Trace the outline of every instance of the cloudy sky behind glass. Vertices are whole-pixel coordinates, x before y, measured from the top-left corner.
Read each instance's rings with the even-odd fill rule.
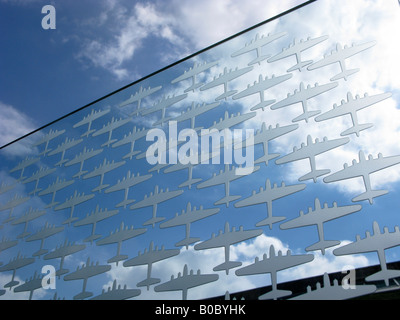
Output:
[[[86,0],[82,1],[0,0],[0,41],[2,49],[0,53],[0,118],[1,124],[0,145],[3,145],[25,134],[136,80],[255,24],[265,20],[306,1],[302,0],[268,1],[259,0],[247,1],[157,1],[122,1],[106,0],[94,1]],[[52,3],[56,10],[56,30],[42,30],[41,22],[45,14],[41,14],[42,6]]]
[[[0,35],[3,50],[0,51],[0,146],[20,136],[157,70],[257,23],[304,2],[299,0],[283,1],[177,1],[56,1],[52,2],[56,9],[56,30],[43,30],[41,26],[41,9],[48,1],[25,0],[14,1],[0,0],[0,26],[3,31]],[[326,5],[308,13],[314,24],[301,23],[302,19],[297,19],[295,27],[290,19],[267,26],[275,31],[287,31],[291,39],[295,34],[317,36],[328,34],[332,36],[324,48],[327,53],[336,41],[350,45],[353,40],[363,42],[379,38],[379,50],[364,53],[362,57],[365,68],[343,87],[353,89],[357,94],[390,92],[394,95],[384,103],[385,108],[372,108],[360,122],[367,122],[374,118],[374,129],[353,140],[343,151],[317,159],[319,166],[337,171],[356,156],[360,146],[368,153],[383,152],[384,156],[399,155],[398,136],[399,112],[398,108],[399,88],[398,78],[394,76],[399,69],[398,60],[392,58],[397,54],[384,48],[392,48],[393,41],[387,36],[390,29],[396,29],[396,15],[394,11],[386,16],[377,13],[385,12],[383,2],[367,0],[369,10],[356,10],[361,1],[340,1],[341,7],[327,1]],[[285,279],[301,278],[313,274],[320,274],[321,270],[332,271],[347,263],[356,266],[372,263],[363,256],[334,257],[329,250],[325,256],[317,254],[311,269],[298,268],[281,273]],[[287,244],[276,238],[263,235],[253,242],[240,244],[232,248],[232,258],[249,263],[261,252],[267,252],[271,242],[278,249],[288,249]],[[300,146],[305,136],[301,130],[293,137],[280,139],[281,154],[289,153],[294,146]],[[374,181],[399,183],[400,174],[397,168],[386,170]],[[338,69],[330,68],[303,75],[312,85],[317,77],[329,79]],[[314,138],[329,134],[330,122],[323,126],[313,126],[314,121],[307,128]],[[193,261],[201,265],[212,265],[213,254],[201,250]],[[232,275],[220,279],[234,291],[243,287],[243,279],[239,280]],[[339,91],[334,101],[328,97],[320,107],[327,110],[346,97],[346,92]],[[296,181],[303,164],[294,163],[286,174],[289,182]],[[268,91],[280,98],[297,88],[296,73],[293,79],[296,86],[286,86],[278,91]],[[345,195],[350,199],[346,192],[363,190],[363,182],[344,183]],[[256,118],[256,128],[263,120],[269,124],[282,123],[279,118],[266,118],[266,113]],[[176,273],[176,266],[167,262],[156,267],[168,274]],[[176,265],[182,266],[182,259],[193,256],[193,250],[189,250],[176,258]],[[289,109],[283,115],[288,119],[298,115],[298,109]],[[243,77],[238,90],[257,79]],[[112,272],[123,274],[129,279],[130,270],[114,268]],[[322,56],[320,52],[311,50],[313,58]],[[271,75],[274,66],[270,63],[267,75]],[[376,59],[377,52],[386,58]],[[215,253],[222,259],[223,250]],[[252,97],[251,105],[260,98]],[[294,13],[291,17],[300,18]],[[394,139],[381,139],[389,136]]]

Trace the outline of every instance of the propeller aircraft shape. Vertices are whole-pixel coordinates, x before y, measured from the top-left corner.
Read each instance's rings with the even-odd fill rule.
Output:
[[[313,179],[314,183],[315,183],[318,177],[331,173],[329,169],[317,170],[316,167],[315,158],[316,156],[343,145],[348,143],[351,140],[347,137],[338,139],[328,140],[325,136],[321,142],[317,138],[313,143],[312,138],[309,134],[307,137],[307,145],[303,143],[299,149],[296,147],[293,148],[293,152],[286,155],[280,158],[275,161],[276,164],[282,164],[294,161],[296,161],[308,158],[311,166],[311,171],[297,180],[302,181]]]
[[[273,62],[295,55],[297,63],[286,71],[291,72],[297,70],[301,71],[304,67],[312,63],[314,61],[310,60],[306,61],[302,61],[301,56],[301,52],[310,48],[328,39],[328,36],[322,36],[317,38],[313,38],[308,37],[305,41],[302,39],[298,42],[295,38],[293,42],[288,48],[284,48],[281,52],[274,56],[268,59],[269,63]]]
[[[359,124],[358,122],[357,111],[361,110],[372,105],[384,100],[392,96],[392,93],[386,93],[370,96],[366,93],[362,99],[357,94],[355,99],[349,91],[347,97],[347,102],[344,100],[342,100],[340,106],[334,104],[332,109],[314,118],[317,122],[326,120],[345,115],[350,114],[352,120],[353,126],[346,130],[341,133],[341,136],[353,134],[354,133],[358,138],[361,130],[366,130],[374,125],[369,123],[365,124]]]
[[[356,237],[356,241],[341,247],[337,248],[332,253],[337,256],[371,252],[377,252],[382,270],[365,278],[366,281],[379,281],[383,280],[388,287],[390,278],[391,279],[400,277],[400,270],[389,270],[387,267],[385,255],[385,250],[400,245],[400,231],[397,225],[394,232],[389,232],[387,227],[384,228],[384,232],[382,234],[378,224],[375,220],[373,223],[373,232],[372,236],[368,230],[366,233],[366,237],[362,239],[358,234]]]
[[[236,57],[243,54],[254,51],[255,49],[257,56],[254,60],[253,60],[248,63],[248,66],[250,66],[258,63],[260,66],[262,61],[270,57],[272,55],[262,55],[262,47],[263,47],[272,42],[286,35],[286,32],[280,32],[282,33],[272,34],[268,34],[267,36],[263,35],[256,34],[255,39],[245,45],[245,46],[231,54],[231,57]]]
[[[211,239],[207,240],[195,245],[194,248],[196,250],[201,250],[213,248],[224,247],[225,251],[225,262],[213,268],[213,271],[225,271],[228,276],[230,269],[238,267],[242,265],[242,262],[230,261],[230,246],[237,243],[256,237],[264,233],[262,229],[252,230],[243,230],[243,226],[240,226],[239,230],[236,230],[234,226],[230,232],[230,230],[228,221],[227,223],[226,221],[224,233],[221,229],[217,236],[213,232]]]
[[[237,208],[265,203],[266,203],[267,207],[267,218],[261,221],[256,224],[257,227],[264,226],[268,225],[271,230],[273,224],[281,221],[286,219],[286,217],[278,217],[272,216],[272,203],[273,201],[295,193],[304,190],[307,184],[289,185],[287,186],[283,181],[279,187],[276,183],[271,188],[271,184],[269,179],[267,179],[265,185],[265,189],[261,187],[258,193],[253,189],[252,195],[246,198],[235,203],[234,206]]]
[[[369,155],[367,159],[362,151],[359,151],[359,163],[354,159],[351,165],[345,164],[343,169],[324,178],[323,181],[327,183],[348,179],[359,177],[363,177],[364,185],[366,190],[367,191],[352,199],[353,202],[368,200],[371,205],[373,202],[373,198],[387,194],[389,192],[386,190],[372,190],[371,185],[370,178],[370,174],[400,163],[400,156],[383,157],[381,153],[379,153],[377,158],[374,159],[372,155]]]
[[[259,300],[273,299],[275,300],[282,297],[287,296],[292,294],[292,292],[287,290],[281,290],[277,289],[277,272],[292,267],[310,262],[314,259],[314,255],[310,254],[296,255],[292,255],[290,250],[287,251],[286,255],[282,255],[280,250],[276,256],[275,252],[275,248],[271,244],[270,249],[269,258],[265,253],[261,261],[257,256],[254,263],[239,269],[234,272],[238,276],[243,276],[259,274],[270,273],[271,275],[272,291],[269,292],[258,297]]]
[[[285,230],[293,228],[315,225],[317,226],[318,230],[319,241],[308,247],[304,249],[307,251],[311,251],[320,250],[323,255],[325,254],[325,249],[334,246],[339,245],[341,241],[329,240],[324,240],[324,234],[323,223],[361,210],[362,206],[361,205],[341,206],[337,206],[337,202],[334,202],[332,207],[328,207],[328,205],[326,202],[323,207],[317,197],[315,200],[315,209],[313,210],[309,206],[308,213],[304,214],[304,212],[300,210],[300,216],[298,217],[283,223],[280,225],[280,229]]]
[[[275,100],[265,100],[264,91],[285,81],[291,78],[293,74],[288,74],[279,76],[272,75],[271,79],[266,76],[264,80],[260,73],[258,83],[256,80],[253,85],[249,84],[247,88],[233,96],[232,99],[235,100],[254,94],[259,94],[260,98],[260,102],[249,110],[254,111],[260,109],[264,112],[264,108],[277,101]]]
[[[325,55],[324,58],[312,64],[307,67],[308,70],[313,70],[335,63],[340,63],[341,72],[329,80],[336,81],[343,78],[347,80],[349,76],[359,71],[359,68],[350,70],[346,68],[345,60],[356,54],[357,54],[372,47],[376,44],[376,41],[371,41],[366,43],[360,44],[354,44],[349,48],[346,44],[342,49],[342,46],[338,43],[336,47],[336,50],[332,50],[330,54]]]
[[[309,84],[306,88],[303,82],[300,83],[299,90],[296,89],[293,94],[288,94],[286,98],[274,104],[270,107],[272,111],[273,110],[289,106],[294,104],[301,103],[303,109],[303,113],[292,120],[292,122],[296,122],[304,120],[307,124],[309,119],[317,115],[322,111],[316,110],[308,111],[307,100],[333,89],[338,86],[337,82],[330,83],[319,86],[317,82],[312,88]]]

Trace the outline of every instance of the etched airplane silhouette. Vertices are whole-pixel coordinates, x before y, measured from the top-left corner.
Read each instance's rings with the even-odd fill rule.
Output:
[[[400,277],[400,270],[389,270],[387,267],[385,255],[385,250],[400,245],[400,231],[398,226],[395,226],[395,231],[390,233],[386,226],[382,234],[378,224],[375,220],[373,223],[373,232],[372,236],[368,230],[366,233],[366,237],[362,239],[358,234],[356,237],[356,241],[341,247],[337,248],[332,253],[337,256],[343,255],[373,252],[377,252],[380,262],[381,270],[365,278],[366,281],[379,281],[383,280],[388,287],[390,278],[391,279]]]
[[[201,131],[200,135],[205,136],[203,135],[208,135],[211,130],[215,129],[220,131],[224,130],[241,123],[252,118],[256,116],[257,112],[251,112],[242,114],[239,112],[235,115],[234,113],[230,114],[229,113],[228,111],[225,111],[224,116],[224,118],[220,118],[218,122],[214,120],[213,125],[212,125],[208,128],[208,132],[206,129],[203,133],[203,131]]]
[[[24,203],[30,199],[30,196],[26,197],[15,194],[14,197],[9,200],[8,201],[8,202],[1,206],[0,207],[0,211],[10,210],[8,216],[8,218],[3,222],[6,223],[7,223],[13,220],[15,218],[11,215],[13,215],[14,208]]]
[[[372,190],[371,185],[370,178],[370,174],[397,164],[400,163],[400,156],[383,157],[381,153],[379,153],[377,158],[374,159],[370,154],[366,160],[364,153],[361,151],[359,151],[359,163],[354,159],[351,165],[345,164],[343,169],[324,178],[323,181],[327,183],[334,182],[351,178],[362,177],[363,179],[366,191],[358,196],[352,199],[353,202],[368,200],[371,205],[373,202],[373,198],[389,193],[387,190]]]
[[[18,165],[13,168],[8,172],[11,173],[21,170],[20,176],[18,180],[20,181],[26,178],[23,175],[25,168],[31,165],[32,165],[40,160],[40,158],[28,157],[25,158],[25,159],[18,163]]]
[[[230,269],[238,267],[242,265],[242,263],[238,261],[230,261],[230,246],[237,243],[256,237],[264,233],[262,229],[248,230],[243,230],[243,226],[240,226],[239,230],[236,230],[234,226],[231,232],[228,221],[227,223],[226,221],[224,233],[221,229],[217,236],[213,232],[211,239],[207,240],[195,245],[194,248],[196,250],[201,250],[213,248],[224,247],[225,253],[225,262],[213,268],[213,271],[225,271],[228,276]]]
[[[343,145],[350,141],[349,137],[330,140],[328,140],[325,136],[321,142],[317,139],[313,143],[312,138],[309,134],[307,137],[307,144],[302,143],[300,148],[294,147],[293,152],[286,155],[280,158],[275,161],[276,164],[282,164],[294,161],[296,161],[308,158],[311,166],[311,171],[297,180],[302,181],[313,179],[314,183],[315,183],[318,177],[331,173],[329,169],[321,169],[317,170],[316,167],[315,158],[316,156]]]
[[[184,90],[184,94],[185,93],[192,91],[194,92],[195,90],[203,85],[204,84],[196,81],[196,76],[201,73],[209,69],[218,64],[218,60],[213,62],[209,62],[201,63],[194,62],[193,67],[189,68],[189,70],[185,70],[184,73],[179,76],[171,81],[172,84],[174,84],[187,79],[192,79],[192,85]]]
[[[252,191],[252,195],[246,198],[235,203],[234,206],[237,208],[265,203],[266,203],[267,207],[267,218],[261,221],[256,224],[257,227],[268,225],[271,230],[272,228],[272,224],[279,222],[287,218],[285,217],[278,217],[272,216],[272,203],[273,201],[300,191],[304,190],[307,184],[289,185],[287,186],[283,181],[279,187],[276,183],[271,189],[271,184],[269,179],[267,179],[265,185],[265,189],[261,187],[258,193],[254,190]]]
[[[301,294],[289,299],[290,300],[345,300],[354,298],[369,294],[374,293],[377,289],[375,285],[357,285],[353,288],[349,289],[344,288],[344,286],[339,284],[337,279],[333,279],[333,286],[326,271],[323,276],[323,286],[321,286],[321,282],[317,282],[315,291],[311,289],[311,286],[307,286],[307,293]]]
[[[143,225],[151,225],[154,227],[156,223],[164,220],[166,218],[156,216],[157,212],[157,206],[158,204],[166,201],[176,197],[182,194],[184,190],[176,190],[170,191],[167,187],[165,191],[161,188],[160,192],[157,184],[155,187],[154,194],[152,191],[149,195],[145,195],[144,199],[130,206],[131,210],[152,206],[153,210],[152,211],[152,218],[149,220],[143,223]]]
[[[73,125],[73,128],[77,128],[82,126],[84,125],[88,125],[87,131],[82,134],[81,137],[89,137],[90,134],[96,131],[95,129],[91,129],[92,122],[95,120],[100,118],[110,112],[110,109],[98,110],[92,109],[90,113],[91,114],[86,115],[82,120]]]
[[[311,207],[308,208],[308,213],[304,214],[304,212],[300,210],[300,216],[298,217],[283,223],[280,225],[280,229],[285,230],[293,228],[315,225],[317,226],[318,230],[319,241],[310,246],[304,249],[307,251],[311,251],[320,250],[323,255],[325,254],[325,249],[331,247],[335,246],[340,244],[340,241],[330,240],[324,240],[324,234],[323,223],[361,210],[362,206],[361,205],[339,206],[334,202],[332,207],[328,207],[326,202],[322,208],[320,201],[317,197],[315,200],[315,208],[313,211]]]
[[[187,120],[190,120],[191,125],[190,128],[195,130],[197,131],[201,129],[202,127],[195,128],[195,118],[200,115],[215,108],[221,104],[218,102],[208,104],[202,103],[204,104],[200,104],[200,103],[196,105],[193,101],[191,107],[186,110],[187,111],[182,111],[181,114],[175,117],[169,119],[171,120],[179,122]]]
[[[219,200],[214,203],[214,205],[218,205],[225,204],[227,208],[230,202],[234,201],[240,198],[241,196],[230,195],[230,182],[231,182],[240,178],[244,176],[237,174],[237,168],[233,165],[230,170],[229,164],[225,164],[224,171],[222,169],[218,174],[213,172],[213,176],[209,179],[197,185],[197,189],[201,189],[203,188],[210,187],[222,184],[224,184],[225,188],[225,196]],[[253,172],[257,171],[261,167],[254,167]]]
[[[135,177],[135,174],[130,172],[130,170],[129,169],[126,176],[122,180],[118,180],[118,182],[114,185],[105,190],[105,193],[109,193],[124,190],[124,200],[116,205],[116,207],[122,207],[126,208],[126,206],[136,201],[132,199],[128,199],[129,188],[145,181],[146,181],[152,177],[152,175],[151,174],[145,175],[140,175],[140,173],[138,173]]]
[[[286,32],[280,32],[282,33],[272,34],[268,34],[267,36],[263,35],[256,34],[255,39],[245,45],[245,46],[231,54],[231,57],[236,57],[238,56],[255,50],[257,55],[257,57],[253,60],[248,63],[248,66],[250,66],[258,63],[260,66],[262,61],[270,57],[271,55],[270,54],[266,55],[262,55],[262,47],[286,35]]]
[[[355,69],[350,69],[352,70],[346,68],[345,60],[350,57],[361,52],[370,48],[376,44],[375,40],[361,44],[354,44],[349,48],[346,44],[343,48],[339,43],[336,46],[336,50],[332,50],[330,54],[325,54],[324,58],[312,64],[307,67],[308,70],[313,70],[335,63],[339,63],[342,72],[338,74],[330,79],[331,81],[335,81],[343,78],[347,80],[349,76],[359,71],[359,68]]]
[[[99,154],[104,150],[102,149],[96,149],[98,150],[89,149],[85,146],[82,152],[76,155],[75,158],[65,163],[65,167],[71,166],[75,164],[80,164],[80,168],[78,172],[71,177],[75,178],[79,178],[84,174],[88,172],[83,170],[83,165],[85,161]]]
[[[48,148],[49,142],[53,139],[61,135],[66,131],[65,129],[61,130],[55,130],[51,129],[50,131],[35,143],[34,142],[33,146],[38,146],[44,143],[45,143],[45,147],[44,150],[38,155],[43,155],[52,150]]]
[[[33,294],[34,291],[38,289],[42,288],[42,282],[43,276],[37,274],[36,270],[34,274],[34,275],[29,278],[31,279],[26,279],[25,283],[22,284],[16,287],[15,287],[13,291],[17,293],[22,292],[29,292],[29,296],[28,300],[32,300]]]
[[[111,231],[109,235],[97,241],[96,244],[100,246],[110,244],[117,243],[118,247],[117,248],[117,254],[113,257],[107,260],[108,263],[113,263],[115,262],[117,266],[119,261],[126,260],[129,256],[120,253],[122,244],[122,242],[127,240],[138,236],[145,233],[148,229],[142,228],[133,229],[133,226],[129,227],[127,226],[125,227],[123,222],[121,222],[120,228],[115,230],[116,231]]]
[[[254,145],[262,144],[263,146],[264,155],[253,162],[257,164],[264,162],[268,166],[269,161],[276,158],[281,155],[277,153],[269,153],[269,145],[268,147],[270,141],[293,131],[297,129],[300,125],[296,124],[289,125],[280,127],[278,123],[274,128],[270,125],[267,130],[265,121],[261,124],[261,129],[257,129],[254,135]],[[234,148],[242,148],[242,142],[234,146]],[[252,146],[249,142],[246,146]]]
[[[188,289],[213,282],[218,280],[219,276],[216,274],[201,274],[200,270],[195,274],[192,269],[188,272],[187,264],[185,264],[182,275],[179,271],[177,278],[172,275],[170,280],[155,287],[154,290],[156,292],[171,291],[182,291],[182,300],[187,300]]]
[[[358,138],[361,130],[366,130],[374,125],[370,123],[364,124],[358,124],[357,110],[358,111],[377,103],[392,96],[392,93],[386,93],[370,96],[366,93],[361,99],[358,94],[354,99],[350,91],[347,94],[347,102],[344,100],[342,100],[340,105],[334,104],[332,109],[314,118],[317,122],[326,120],[345,115],[350,114],[352,120],[353,126],[346,130],[341,133],[341,136],[353,134],[354,133]]]
[[[84,193],[80,193],[78,194],[77,190],[75,190],[73,195],[69,198],[66,199],[65,202],[55,207],[54,210],[56,211],[65,209],[70,208],[70,217],[61,224],[66,224],[70,225],[70,224],[78,219],[77,217],[73,217],[74,210],[76,206],[93,198],[94,194],[85,195]]]
[[[64,142],[58,145],[57,148],[49,152],[48,151],[48,156],[56,155],[57,153],[61,153],[61,157],[60,161],[55,164],[55,166],[59,166],[61,167],[64,163],[68,161],[68,159],[64,159],[65,153],[67,150],[74,147],[83,141],[83,139],[79,139],[75,140],[73,137],[72,139],[66,138]]]
[[[221,209],[217,208],[204,209],[202,205],[198,210],[195,206],[193,210],[189,201],[187,205],[186,211],[182,210],[182,212],[179,216],[178,213],[171,219],[160,224],[160,229],[184,225],[186,230],[186,237],[182,240],[176,243],[175,246],[179,247],[180,246],[186,246],[186,250],[190,244],[200,241],[202,239],[198,238],[190,237],[190,225],[194,222],[208,217],[218,213]]]
[[[12,225],[24,224],[24,229],[22,233],[17,236],[18,239],[23,238],[29,235],[30,233],[31,232],[27,232],[28,223],[33,220],[42,216],[46,213],[46,211],[37,209],[35,211],[31,206],[28,211],[20,217],[17,219],[11,222]]]
[[[54,206],[60,203],[55,201],[55,198],[57,191],[61,190],[73,184],[76,181],[72,180],[60,179],[61,178],[57,176],[56,181],[50,185],[45,189],[39,192],[39,196],[47,195],[48,194],[52,194],[52,198],[51,203],[50,203],[44,207],[49,208]]]
[[[289,106],[294,104],[301,103],[303,109],[303,113],[292,120],[292,122],[297,122],[303,120],[308,123],[309,118],[313,117],[320,113],[320,110],[316,110],[308,111],[307,100],[326,92],[336,87],[339,84],[336,82],[320,85],[319,86],[317,82],[312,88],[309,84],[306,88],[303,82],[300,83],[299,91],[296,89],[293,94],[288,94],[286,98],[274,104],[270,107],[272,111],[273,110]]]
[[[28,178],[22,181],[23,184],[25,184],[36,181],[35,182],[35,188],[28,194],[32,194],[34,195],[38,192],[42,190],[41,188],[38,188],[39,180],[55,172],[56,170],[55,168],[41,167],[40,169],[35,172]]]
[[[292,255],[290,250],[287,250],[286,255],[282,255],[282,253],[280,250],[276,256],[275,252],[275,248],[271,244],[270,249],[269,258],[265,253],[261,261],[257,256],[254,263],[239,269],[234,272],[238,276],[243,276],[261,274],[270,273],[271,277],[272,291],[269,292],[258,297],[259,300],[273,299],[275,300],[282,297],[287,296],[292,294],[292,292],[288,290],[281,290],[277,289],[277,272],[292,267],[310,262],[314,259],[314,255],[310,254]]]
[[[44,254],[48,252],[48,250],[47,249],[43,249],[44,241],[45,239],[63,231],[65,227],[59,226],[61,227],[57,227],[54,225],[50,225],[47,221],[44,226],[35,233],[28,237],[25,241],[28,242],[40,240],[40,246],[39,250],[34,253],[33,254],[34,257],[38,256],[39,257]]]
[[[82,241],[94,243],[92,242],[102,237],[101,235],[95,234],[96,227],[97,223],[105,219],[113,216],[117,214],[118,214],[119,210],[115,210],[101,209],[100,210],[99,205],[96,205],[96,209],[89,214],[86,215],[86,217],[74,223],[74,227],[82,226],[92,224],[92,231],[91,235]]]
[[[166,108],[170,107],[175,104],[181,101],[187,97],[187,93],[184,94],[176,96],[174,94],[171,98],[171,96],[165,96],[152,106],[152,107],[144,109],[141,110],[141,115],[143,116],[151,114],[156,112],[161,111],[161,118],[157,121],[153,123],[153,126],[160,125],[161,123],[161,125],[168,120],[166,117]]]
[[[286,71],[291,72],[295,70],[301,71],[304,67],[312,63],[314,61],[310,60],[306,61],[302,61],[301,56],[301,52],[310,48],[328,39],[328,36],[322,36],[317,38],[313,38],[308,37],[305,41],[302,39],[298,42],[295,38],[293,42],[288,48],[283,48],[281,52],[274,56],[268,59],[269,63],[273,62],[295,55],[297,63]]]
[[[111,265],[99,265],[99,261],[95,264],[90,262],[90,258],[88,258],[86,264],[83,265],[75,271],[64,276],[64,281],[79,280],[83,279],[83,287],[82,292],[78,294],[73,297],[74,300],[78,300],[87,298],[91,297],[94,293],[86,291],[87,282],[88,278],[107,272],[111,269]]]
[[[100,176],[100,181],[99,185],[92,190],[92,192],[96,192],[96,191],[100,192],[105,188],[109,187],[109,184],[103,184],[104,176],[107,173],[113,170],[122,166],[127,162],[125,161],[115,162],[113,159],[110,163],[110,161],[107,161],[105,157],[101,165],[97,166],[90,172],[83,176],[83,179],[87,179],[92,178],[98,176]]]
[[[120,140],[116,142],[112,145],[112,149],[129,143],[131,144],[129,153],[123,156],[123,160],[129,158],[130,160],[137,154],[141,152],[139,151],[134,151],[134,148],[135,142],[143,137],[145,137],[148,131],[146,128],[138,129],[137,130],[136,125],[131,132],[127,135],[123,135],[125,136]]]
[[[10,281],[4,285],[4,288],[9,288],[11,291],[11,288],[19,284],[19,281],[15,280],[16,270],[17,270],[24,267],[29,265],[35,262],[35,258],[27,258],[24,256],[19,252],[18,252],[17,256],[11,259],[10,259],[9,263],[6,264],[2,266],[0,266],[0,272],[11,271],[13,271],[11,281]]]
[[[256,80],[253,85],[248,85],[246,89],[232,96],[232,99],[235,100],[255,94],[259,94],[260,98],[260,102],[249,110],[254,111],[260,109],[264,112],[264,108],[274,103],[277,100],[265,100],[264,91],[289,79],[292,77],[292,74],[288,74],[279,76],[272,75],[271,79],[266,76],[264,80],[260,73],[258,83]]]
[[[116,280],[114,280],[112,286],[113,287],[108,287],[107,291],[104,289],[102,289],[102,293],[99,295],[90,299],[91,300],[124,300],[138,296],[141,292],[141,290],[137,289],[128,289],[126,284],[122,289],[120,284],[117,288],[117,284]]]
[[[108,140],[101,145],[101,147],[109,146],[118,140],[116,139],[112,139],[112,135],[113,131],[117,129],[130,122],[131,118],[130,117],[126,118],[121,118],[117,119],[113,117],[112,117],[111,121],[110,121],[106,124],[104,124],[102,128],[97,130],[92,134],[93,138],[103,134],[107,134],[108,132]]]
[[[148,250],[146,248],[142,254],[139,250],[138,256],[131,259],[124,261],[123,264],[124,267],[128,267],[142,265],[147,265],[147,278],[144,280],[137,283],[138,287],[146,286],[148,291],[150,286],[160,282],[162,280],[158,278],[151,278],[152,265],[157,262],[176,256],[180,253],[180,249],[166,249],[163,245],[160,250],[157,245],[154,249],[154,243],[152,240]]]
[[[225,67],[223,73],[220,73],[219,76],[215,76],[213,80],[207,83],[200,88],[200,91],[208,90],[209,89],[222,85],[224,86],[224,93],[220,95],[215,99],[216,101],[223,100],[223,99],[227,100],[227,98],[233,95],[238,91],[236,90],[229,90],[228,92],[228,82],[229,82],[249,72],[253,69],[252,65],[251,67],[247,67],[240,69],[237,68],[233,70],[231,68],[229,71],[227,67]]]
[[[64,269],[63,266],[64,265],[65,257],[81,251],[85,249],[87,247],[83,244],[75,244],[75,242],[70,242],[66,238],[64,242],[62,245],[57,245],[54,250],[53,250],[45,255],[43,259],[46,260],[56,259],[61,258],[60,267],[59,265],[59,270],[56,271],[56,276],[60,277],[65,274],[69,272],[69,269]]]
[[[130,114],[130,116],[137,115],[139,114],[141,107],[141,100],[156,92],[162,88],[162,86],[158,86],[153,88],[149,87],[148,88],[144,88],[141,86],[139,90],[135,94],[130,96],[130,98],[122,102],[119,106],[120,107],[124,107],[135,102],[137,102],[137,107],[135,111]]]

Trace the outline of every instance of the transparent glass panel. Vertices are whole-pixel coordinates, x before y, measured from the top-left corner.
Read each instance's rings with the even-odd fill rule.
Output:
[[[246,31],[164,69],[1,148],[0,153],[0,299],[324,299],[347,299],[398,287],[400,233],[399,229],[400,159],[399,65],[397,41],[391,30],[399,30],[399,4],[394,1],[317,1]]]

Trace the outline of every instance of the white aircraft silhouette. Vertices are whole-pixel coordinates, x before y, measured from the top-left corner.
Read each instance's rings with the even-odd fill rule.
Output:
[[[335,63],[339,63],[341,68],[342,72],[338,74],[329,80],[334,81],[344,78],[346,80],[351,75],[359,71],[359,69],[346,69],[345,60],[350,57],[360,52],[368,49],[375,45],[377,41],[371,41],[366,43],[360,44],[358,45],[354,44],[350,47],[346,46],[346,45],[342,48],[340,44],[338,43],[335,50],[332,51],[330,55],[325,55],[324,58],[312,64],[307,67],[308,70],[312,70],[326,66]]]
[[[300,70],[313,62],[312,60],[304,61],[301,60],[301,52],[314,46],[328,39],[328,36],[322,36],[317,38],[312,38],[308,37],[305,41],[302,39],[298,42],[295,38],[293,42],[288,48],[284,48],[281,52],[267,60],[269,63],[273,62],[295,55],[297,63],[286,71],[291,72],[295,70]]]
[[[354,159],[350,167],[346,162],[344,165],[344,169],[343,169],[324,178],[323,181],[327,183],[348,179],[362,176],[366,190],[367,191],[352,199],[352,201],[359,201],[368,200],[371,205],[373,202],[373,198],[389,193],[387,190],[371,190],[370,174],[391,166],[395,165],[400,163],[400,156],[383,157],[380,153],[377,158],[374,159],[370,154],[366,160],[364,153],[361,151],[359,151],[359,163]]]
[[[358,124],[357,111],[365,108],[377,103],[392,96],[392,93],[386,93],[370,96],[366,93],[362,99],[357,94],[355,99],[349,91],[347,94],[347,102],[342,100],[340,105],[334,104],[332,109],[316,117],[315,121],[319,122],[348,114],[350,114],[352,120],[353,126],[346,130],[341,133],[341,136],[348,135],[354,133],[358,138],[361,130],[365,130],[373,126],[373,124]]]
[[[330,173],[330,169],[317,170],[316,168],[315,157],[323,153],[348,143],[350,141],[349,137],[330,140],[328,140],[325,136],[321,142],[316,138],[314,143],[312,140],[312,138],[309,134],[307,137],[307,144],[302,143],[301,148],[294,147],[293,152],[286,155],[280,158],[275,161],[276,164],[282,164],[294,161],[296,161],[308,158],[311,166],[311,171],[297,180],[302,181],[313,179],[314,183],[316,182],[317,178],[323,175]]]

